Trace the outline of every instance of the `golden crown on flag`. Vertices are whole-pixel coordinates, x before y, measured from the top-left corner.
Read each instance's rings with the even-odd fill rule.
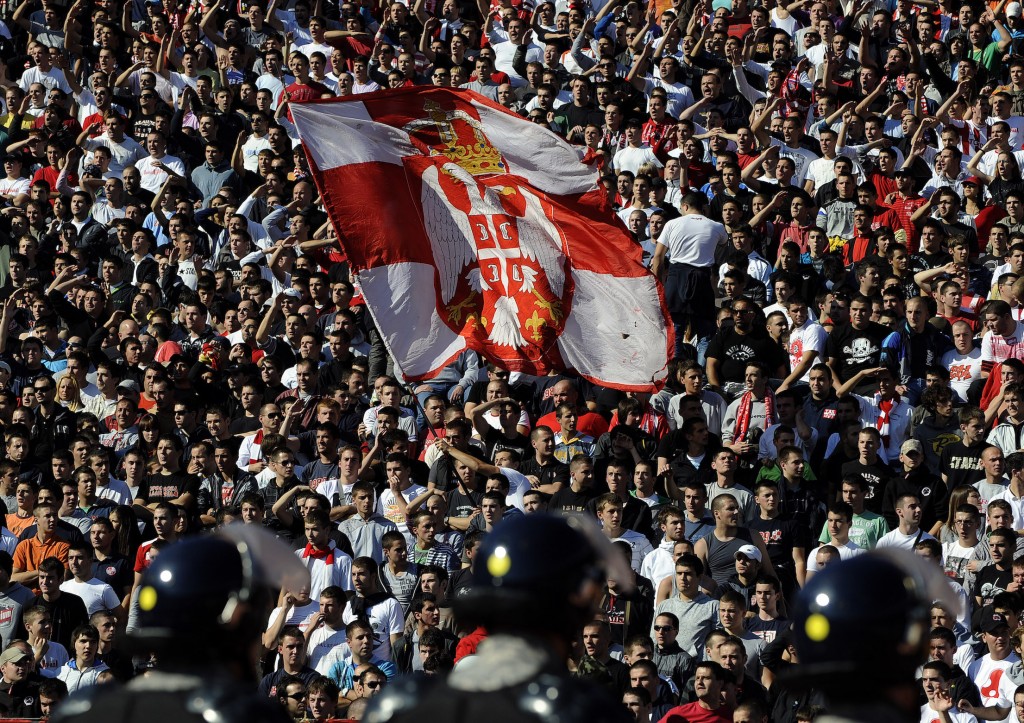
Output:
[[[507,166],[501,155],[500,151],[491,144],[484,133],[480,121],[461,110],[446,110],[433,100],[427,100],[424,105],[431,123],[435,126],[442,144],[437,146],[431,146],[431,155],[444,157],[456,164],[474,176],[507,172]],[[461,121],[472,129],[472,142],[464,142],[455,126],[454,121]]]

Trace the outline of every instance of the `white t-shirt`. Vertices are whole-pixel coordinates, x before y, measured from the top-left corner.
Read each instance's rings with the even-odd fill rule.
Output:
[[[836,548],[839,553],[841,562],[863,554],[867,551],[851,541],[848,541],[845,545],[839,546],[826,543]],[[806,570],[817,572],[819,569],[816,557],[817,549],[810,551],[807,556]]]
[[[788,349],[792,368],[795,369],[801,362],[805,353],[810,352],[816,352],[818,360],[822,359],[827,339],[827,333],[820,324],[809,319],[804,325],[791,331]],[[801,381],[809,381],[810,366],[801,378]]]
[[[778,139],[772,138],[771,145],[779,147],[779,153],[780,157],[788,158],[792,160],[795,165],[796,169],[793,179],[794,184],[802,186],[806,177],[809,164],[820,157],[809,150],[801,147],[791,148]]]
[[[73,579],[63,582],[60,586],[61,591],[76,595],[82,599],[90,616],[99,610],[112,610],[122,603],[110,585],[96,578],[92,579],[84,583],[79,583]]]
[[[185,166],[181,159],[169,154],[158,160],[149,155],[134,164],[141,174],[140,186],[153,193],[158,193],[168,177],[167,173],[153,164],[158,161],[183,177],[187,177]]]
[[[648,539],[643,535],[635,531],[626,529],[621,536],[611,541],[615,542],[622,541],[628,544],[632,550],[631,561],[631,567],[635,572],[640,573],[643,565],[644,560],[649,553],[653,551],[653,547]]]
[[[947,575],[958,580],[963,580],[968,562],[972,557],[977,546],[965,547],[961,546],[957,540],[943,544],[943,552],[944,568]]]
[[[992,332],[986,333],[982,340],[981,352],[981,358],[983,362],[1001,362],[1011,358],[1024,359],[1024,324],[1018,322],[1010,336],[1005,337]]]
[[[310,617],[315,613],[320,612],[320,606],[319,601],[313,597],[307,605],[294,607],[285,622],[286,626],[297,625],[303,632],[308,626]],[[278,607],[272,611],[267,623],[267,629],[273,626],[278,617],[281,615],[284,608]]]
[[[989,500],[989,504],[996,500],[1002,500],[1007,502],[1012,508],[1014,517],[1013,525],[1014,529],[1024,529],[1024,497],[1015,497],[1012,491],[1008,487],[1005,490],[995,495]]]
[[[495,69],[508,75],[513,87],[523,87],[527,85],[527,81],[513,67],[514,56],[519,46],[512,43],[503,29],[495,28],[487,35],[495,56]],[[538,62],[544,62],[544,48],[536,43],[531,43],[526,53],[525,63]]]
[[[678,118],[680,113],[694,104],[695,99],[691,89],[685,84],[678,82],[671,84],[666,82],[660,77],[645,78],[645,94],[649,97],[654,88],[661,88],[665,90],[668,103],[667,114],[674,118]]]
[[[346,635],[344,627],[339,630],[334,630],[323,624],[311,634],[307,644],[308,658],[307,666],[314,669],[336,648],[346,643]]]
[[[638,148],[628,146],[616,152],[613,159],[613,166],[616,172],[620,173],[627,170],[635,175],[639,172],[640,167],[646,164],[650,164],[658,168],[662,168],[663,164],[657,157],[652,149],[648,146],[642,146]]]
[[[331,564],[327,564],[326,559],[320,559],[304,556],[305,548],[294,550],[297,556],[310,573],[310,596],[314,599],[319,599],[320,594],[326,587],[337,586],[345,590],[352,590],[351,573],[352,558],[343,551],[336,549],[335,543],[331,540],[330,545],[333,560]]]
[[[944,719],[938,712],[934,710],[927,704],[921,707],[920,723],[943,723]],[[948,711],[949,719],[953,723],[977,723],[977,717],[954,708]]]
[[[880,539],[876,545],[876,549],[886,547],[892,547],[913,550],[914,545],[923,540],[934,539],[931,535],[920,530],[909,535],[905,535],[896,528],[887,533]]]
[[[60,669],[70,660],[67,650],[60,644],[51,640],[48,642],[46,651],[40,660],[38,666],[38,672],[43,676],[49,678],[55,678],[59,675]]]
[[[27,194],[30,189],[31,181],[27,178],[17,178],[13,179],[3,178],[0,181],[0,195],[11,196],[13,197],[22,194]]]
[[[524,494],[531,489],[531,484],[528,478],[517,470],[506,468],[500,468],[501,474],[508,480],[510,488],[509,494],[506,498],[506,506],[513,506],[521,511],[525,512],[523,497]]]
[[[1020,660],[1016,654],[1012,653],[1006,659],[999,661],[992,660],[991,655],[987,654],[973,662],[967,670],[967,676],[975,682],[981,695],[982,705],[987,707],[994,705],[1013,708],[1013,695],[1016,685],[1010,678],[1008,671],[1012,664]]]
[[[715,250],[720,244],[724,245],[729,239],[724,225],[700,214],[688,214],[679,218],[673,219],[666,224],[657,243],[668,248],[667,256],[670,263],[681,263],[699,267],[710,267],[714,262]]]
[[[1010,132],[1008,142],[1011,148],[1020,148],[1024,139],[1024,118],[1017,115],[1011,115],[1008,119],[1002,119],[991,115],[986,121],[990,128],[996,122],[1005,122],[1010,128]]]
[[[377,513],[394,523],[400,532],[410,539],[410,535],[405,516],[400,510],[396,502],[396,497],[390,488],[383,491],[378,498],[376,508]],[[425,487],[414,483],[401,493],[407,504],[427,490]]]
[[[92,138],[87,138],[82,145],[87,149],[91,151],[98,147],[103,146],[109,149],[111,153],[111,162],[108,169],[119,178],[126,167],[133,165],[148,155],[141,144],[126,135],[120,142],[114,140],[105,134]]]
[[[976,380],[981,378],[982,358],[982,350],[976,346],[966,355],[961,354],[955,349],[951,350],[944,354],[940,364],[949,370],[950,380],[950,386],[962,400],[966,400],[971,383]]]
[[[369,611],[369,621],[373,630],[375,641],[372,656],[392,661],[393,659],[390,635],[404,632],[404,618],[400,604],[394,597],[390,597],[373,606]],[[352,604],[350,600],[346,605],[343,615],[343,620],[346,625],[354,621],[356,617],[352,610]]]

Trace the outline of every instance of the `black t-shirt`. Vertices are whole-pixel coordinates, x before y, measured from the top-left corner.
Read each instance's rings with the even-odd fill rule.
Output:
[[[52,640],[62,645],[70,651],[75,649],[71,641],[73,632],[78,626],[86,624],[90,618],[83,600],[79,596],[68,593],[62,592],[57,600],[50,602],[46,601],[42,596],[37,596],[32,605],[41,605],[51,614],[52,624]]]
[[[865,495],[865,510],[882,515],[883,508],[882,503],[885,489],[890,479],[894,476],[892,470],[883,463],[879,457],[873,465],[862,464],[859,459],[843,464],[841,472],[843,477],[850,475],[861,475],[869,485]]]
[[[851,323],[835,328],[829,336],[826,345],[826,358],[838,358],[837,369],[843,382],[848,380],[864,369],[874,368],[880,366],[882,342],[892,331],[887,327],[875,322],[870,322],[864,329],[858,330]]]
[[[570,513],[586,513],[588,503],[595,497],[595,493],[589,489],[584,489],[578,493],[574,491],[571,487],[567,485],[553,495],[549,504],[549,509],[553,511],[560,510]]]
[[[981,597],[981,606],[990,605],[997,594],[1005,592],[1012,580],[1012,567],[1000,571],[995,564],[989,564],[982,568],[977,574],[971,593],[974,597]]]
[[[750,531],[759,534],[768,552],[770,560],[777,571],[787,571],[795,575],[795,563],[792,552],[794,548],[802,548],[806,551],[810,546],[810,539],[809,530],[797,520],[788,515],[780,515],[774,519],[768,520],[757,517],[748,524]]]
[[[961,485],[971,485],[984,478],[985,474],[981,466],[981,455],[990,445],[982,440],[969,448],[961,441],[945,446],[940,455],[940,471],[946,476],[947,488],[952,490]]]
[[[719,375],[721,382],[744,382],[747,361],[754,359],[764,362],[768,366],[770,375],[774,375],[778,367],[785,365],[787,360],[780,346],[766,335],[740,334],[731,328],[722,330],[711,340],[706,353],[707,358],[716,358],[720,364]]]
[[[568,465],[555,461],[550,464],[541,466],[532,455],[521,463],[519,470],[524,475],[537,477],[540,481],[540,485],[546,485],[554,483],[560,483],[566,486],[569,484],[570,478]]]
[[[487,450],[487,458],[493,463],[496,453],[503,450],[513,450],[519,454],[521,461],[534,453],[528,437],[517,432],[512,438],[507,438],[504,433],[496,429],[489,429],[483,441]]]
[[[428,482],[435,483],[439,491],[446,492],[455,488],[458,484],[458,477],[453,457],[442,453],[434,462],[429,469]],[[464,451],[482,461],[486,461],[483,454],[475,445],[471,445]],[[483,478],[479,475],[478,480]]]
[[[792,623],[786,618],[781,617],[773,620],[763,620],[757,615],[747,621],[747,630],[758,637],[762,638],[766,644],[774,641],[778,635],[788,630]]]
[[[474,490],[465,491],[465,487],[457,486],[449,492],[448,499],[449,516],[461,518],[469,517],[474,514],[474,509],[479,507],[481,501],[483,496],[483,492]]]
[[[157,502],[170,502],[186,493],[197,494],[200,486],[200,480],[198,476],[187,474],[181,471],[167,475],[159,473],[146,476],[139,486],[138,498],[149,504]]]

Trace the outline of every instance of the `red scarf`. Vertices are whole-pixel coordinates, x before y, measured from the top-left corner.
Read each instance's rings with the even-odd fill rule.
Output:
[[[733,436],[733,442],[743,441],[748,431],[750,424],[754,399],[751,390],[743,394],[739,404]],[[775,413],[775,394],[768,388],[764,399],[765,409],[765,429],[776,423],[777,419]]]
[[[318,550],[313,547],[311,543],[307,543],[302,555],[303,558],[311,558],[323,561],[326,565],[331,566],[334,562],[333,548],[329,548],[326,550]]]
[[[879,415],[876,422],[876,426],[882,438],[883,446],[888,447],[890,440],[890,416],[892,408],[900,402],[900,396],[896,393],[893,398],[889,400],[884,400],[880,399],[878,403]]]

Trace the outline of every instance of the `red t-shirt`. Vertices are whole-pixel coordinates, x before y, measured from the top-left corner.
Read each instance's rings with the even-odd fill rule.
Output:
[[[140,573],[147,569],[151,563],[149,552],[154,542],[156,542],[157,538],[143,543],[137,550],[134,567],[134,571]]]
[[[288,94],[289,102],[301,102],[311,100],[319,99],[325,95],[331,96],[333,93],[329,88],[318,82],[310,79],[306,84],[300,84],[297,80],[286,87],[284,92]],[[290,121],[292,119],[289,107],[287,114]]]
[[[594,412],[589,411],[578,416],[577,430],[592,437],[596,440],[602,435],[607,432],[609,428],[608,423],[602,416]],[[535,426],[548,426],[552,431],[556,433],[561,429],[554,411],[540,418]]]
[[[669,710],[659,723],[730,723],[732,719],[732,711],[724,705],[714,710],[708,710],[701,706],[699,702],[695,702],[678,706]]]

